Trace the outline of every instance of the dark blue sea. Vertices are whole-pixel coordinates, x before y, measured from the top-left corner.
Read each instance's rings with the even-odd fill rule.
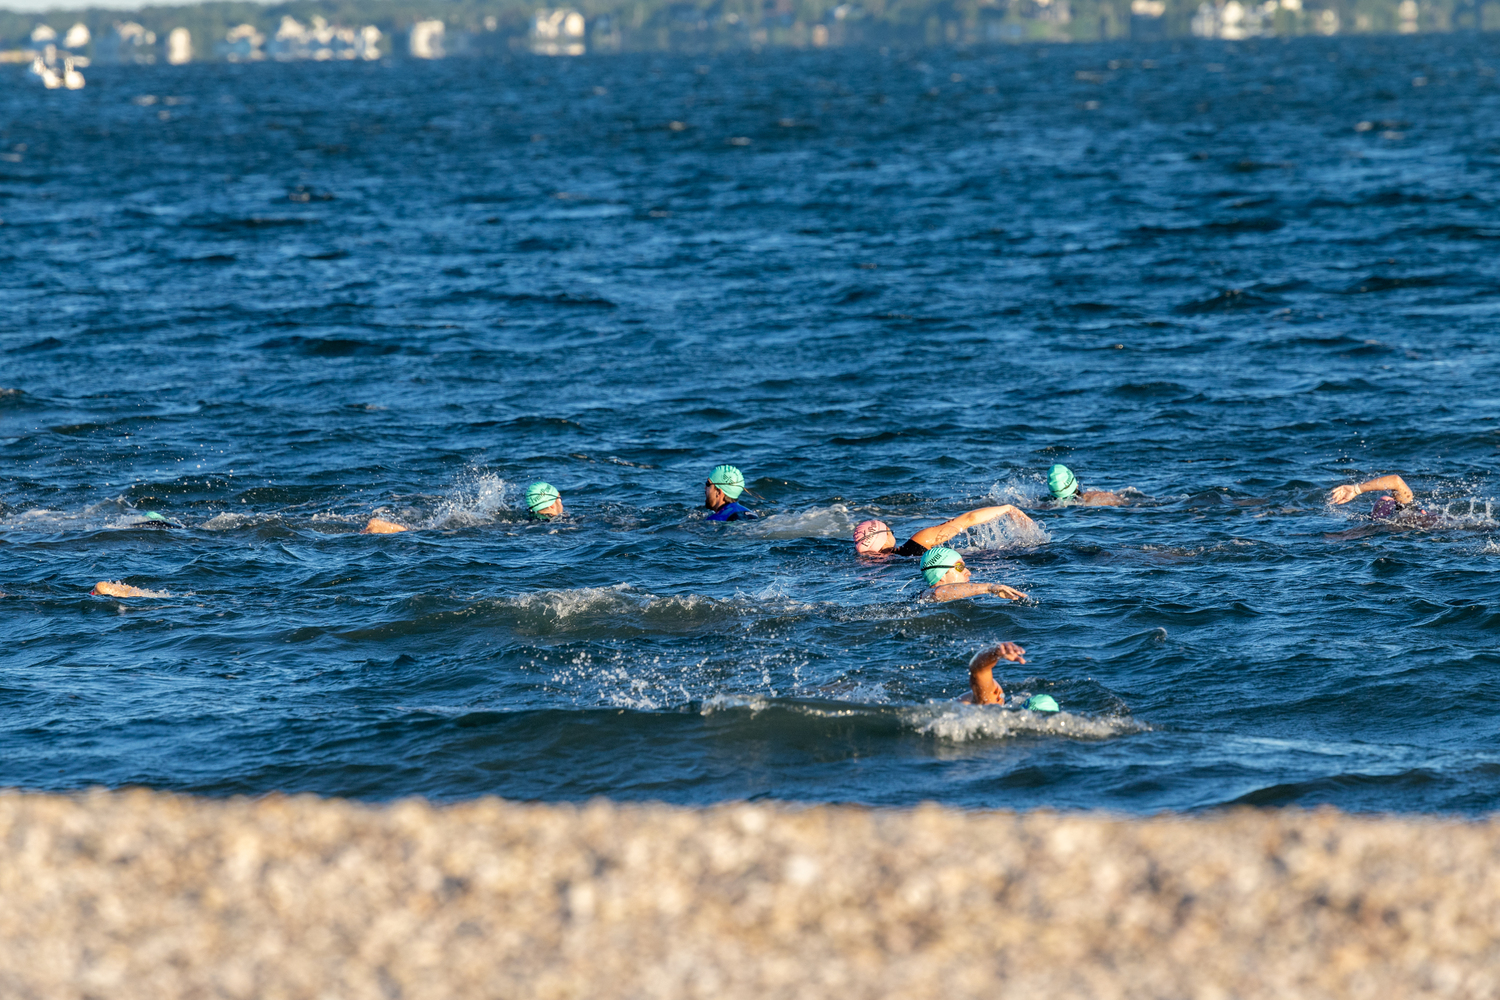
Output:
[[[139,786],[216,796],[293,791],[352,797],[813,801],[1157,812],[1242,804],[1472,814],[1500,808],[1500,252],[1500,36],[1433,36],[1250,42],[610,56],[543,60],[94,67],[80,92],[46,92],[17,66],[0,71],[0,786],[45,790]],[[859,562],[851,526],[880,516],[902,536],[971,508],[1002,502],[1031,510],[1037,530],[976,529],[957,542],[978,579],[1012,584],[1030,598],[923,602],[914,561]],[[1009,707],[961,706],[969,654],[1000,639],[1025,645],[1029,662],[999,670]],[[1406,477],[1429,518],[1379,524],[1368,496],[1334,507],[1332,487],[1392,472]],[[701,505],[707,470],[727,461],[744,469],[761,521],[709,525]],[[1044,471],[1056,461],[1130,501],[1119,509],[1048,505]],[[522,494],[538,478],[559,487],[568,516],[530,523]],[[122,600],[88,595],[104,579],[165,595]],[[372,514],[412,527],[402,535],[360,534]],[[1058,716],[1016,708],[1033,691],[1057,698]]]

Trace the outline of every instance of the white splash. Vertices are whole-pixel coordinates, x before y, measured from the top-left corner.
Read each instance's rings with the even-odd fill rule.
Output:
[[[834,504],[827,507],[813,507],[800,513],[773,514],[751,522],[743,522],[742,533],[752,537],[771,539],[787,539],[811,537],[851,538],[855,521],[844,504]]]
[[[1102,739],[1126,734],[1150,731],[1149,727],[1129,717],[1091,717],[1065,712],[1034,712],[1021,708],[956,704],[936,705],[911,710],[911,722],[919,733],[954,742],[982,739],[999,739],[1035,734],[1087,739]]]
[[[961,551],[990,550],[1037,547],[1050,543],[1053,539],[1040,522],[1020,523],[1009,517],[1003,517],[993,521],[974,526],[954,540],[961,543],[955,546]]]
[[[422,528],[455,528],[468,527],[491,522],[497,514],[510,512],[522,507],[519,489],[496,474],[471,470],[456,483],[454,490],[438,507]]]
[[[988,497],[998,504],[1008,503],[1023,508],[1036,507],[1040,501],[1051,500],[1051,494],[1041,477],[1035,475],[1029,476],[1013,475],[1003,482],[997,481],[992,484]]]

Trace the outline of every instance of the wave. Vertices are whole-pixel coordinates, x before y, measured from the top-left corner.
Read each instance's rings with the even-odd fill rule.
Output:
[[[1010,739],[1027,736],[1048,736],[1095,740],[1151,731],[1151,727],[1126,715],[1093,716],[1069,712],[1047,713],[1033,712],[1021,707],[1027,694],[1021,693],[1004,706],[978,706],[955,702],[936,702],[919,705],[866,704],[854,702],[755,696],[719,696],[697,703],[700,715],[739,714],[763,721],[777,721],[774,716],[809,719],[851,721],[872,729],[888,728],[892,734],[909,733],[949,742]]]

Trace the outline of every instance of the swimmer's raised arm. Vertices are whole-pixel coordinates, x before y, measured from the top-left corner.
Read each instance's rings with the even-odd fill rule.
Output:
[[[1002,704],[1005,696],[1002,687],[993,679],[992,671],[1000,659],[1025,664],[1024,649],[1017,644],[1009,642],[1002,642],[996,646],[981,650],[969,661],[970,683],[970,694],[962,700],[975,704]]]
[[[912,541],[928,549],[945,544],[952,538],[974,526],[991,522],[1007,516],[1018,526],[1030,526],[1035,523],[1025,514],[1013,505],[1006,504],[972,510],[941,524],[922,529],[912,536]]]
[[[1414,494],[1401,477],[1393,474],[1381,477],[1357,484],[1346,484],[1336,487],[1329,497],[1334,504],[1345,504],[1365,492],[1387,490],[1392,491],[1398,504],[1406,505],[1414,501]]]
[[[941,584],[933,587],[922,596],[927,599],[941,602],[991,594],[1011,600],[1023,600],[1027,598],[1026,594],[1005,585],[990,583],[965,582],[961,583]]]

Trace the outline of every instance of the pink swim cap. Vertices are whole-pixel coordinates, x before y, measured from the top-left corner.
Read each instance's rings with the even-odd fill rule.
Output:
[[[871,519],[861,522],[855,526],[853,535],[857,553],[861,555],[879,553],[884,548],[881,544],[881,536],[891,531],[883,521]]]

